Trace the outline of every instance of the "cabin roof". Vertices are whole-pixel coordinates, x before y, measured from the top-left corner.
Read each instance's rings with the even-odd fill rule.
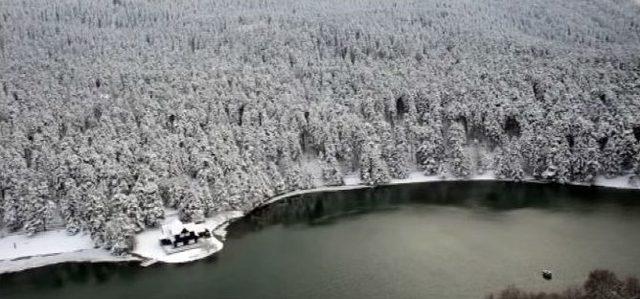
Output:
[[[177,219],[167,224],[163,225],[162,228],[163,235],[172,237],[175,235],[181,234],[185,228],[188,232],[192,231],[196,233],[204,232],[206,229],[206,227],[200,224],[196,224],[191,222],[187,223],[183,223]]]

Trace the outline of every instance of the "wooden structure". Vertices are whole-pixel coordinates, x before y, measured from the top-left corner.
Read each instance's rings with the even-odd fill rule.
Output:
[[[160,240],[160,245],[168,255],[170,254],[196,248],[206,247],[208,239],[212,238],[212,232],[200,224],[188,223],[183,223],[179,221],[175,221],[162,227],[164,238]]]

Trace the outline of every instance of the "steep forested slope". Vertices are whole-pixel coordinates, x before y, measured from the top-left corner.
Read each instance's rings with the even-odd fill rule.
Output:
[[[467,176],[491,170],[499,177],[519,180],[526,176],[557,182],[592,182],[596,175],[614,176],[640,170],[640,5],[630,0],[454,0],[450,1],[320,0],[153,0],[84,1],[80,0],[0,0],[0,227],[33,233],[64,224],[70,233],[86,230],[98,244],[119,252],[130,246],[124,237],[159,223],[166,207],[177,208],[184,220],[195,220],[218,210],[247,209],[276,194],[321,185],[340,185],[345,174],[358,173],[367,184],[378,184],[416,172]]]

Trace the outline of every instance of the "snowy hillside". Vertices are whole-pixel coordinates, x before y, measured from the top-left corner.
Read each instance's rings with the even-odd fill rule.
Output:
[[[464,177],[493,172],[498,178],[520,180],[526,178],[563,183],[594,183],[596,178],[630,176],[632,182],[640,172],[640,4],[635,0],[421,0],[226,0],[222,1],[124,0],[100,1],[60,0],[13,0],[0,3],[0,231],[34,233],[63,227],[72,235],[84,230],[95,244],[119,254],[132,250],[134,234],[159,225],[167,207],[178,209],[181,220],[195,221],[220,211],[247,210],[278,194],[327,185],[342,185],[345,177],[373,185],[404,179],[417,170],[426,176],[441,175]]]

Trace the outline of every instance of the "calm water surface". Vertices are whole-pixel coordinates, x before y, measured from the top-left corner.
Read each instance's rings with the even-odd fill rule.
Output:
[[[479,298],[512,284],[528,289],[550,291],[581,283],[592,268],[608,268],[622,275],[640,275],[640,192],[600,188],[494,182],[441,182],[305,195],[291,198],[258,210],[232,225],[223,251],[210,259],[185,265],[155,265],[145,269],[132,264],[61,264],[19,273],[0,276],[0,298],[283,298]],[[538,272],[545,268],[553,269],[553,281],[544,281]]]

